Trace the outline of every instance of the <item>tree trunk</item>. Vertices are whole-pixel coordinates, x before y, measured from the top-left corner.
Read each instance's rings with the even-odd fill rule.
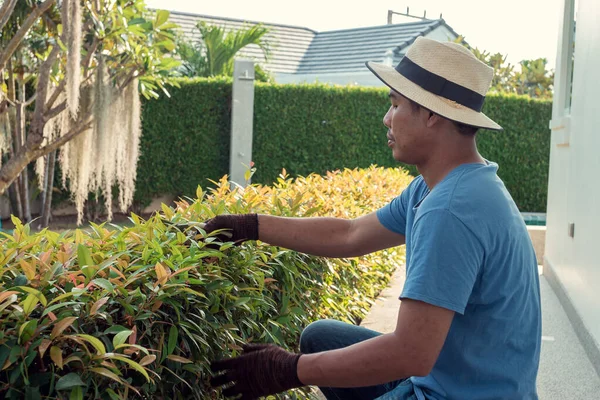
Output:
[[[51,214],[51,210],[54,178],[54,174],[56,158],[56,150],[48,154],[46,177],[45,181],[47,184],[44,189],[45,194],[44,199],[45,199],[43,207],[42,218],[42,227],[48,227],[49,225]]]
[[[45,161],[44,175],[43,180],[41,186],[41,190],[40,194],[41,198],[41,208],[40,215],[43,215],[43,211],[45,207],[46,195],[46,189],[48,185],[48,181],[49,155],[45,156],[44,155]]]
[[[21,200],[20,184],[18,179],[12,184],[14,196],[13,212],[16,212],[18,218],[23,220],[23,210]],[[8,72],[9,76],[8,85],[8,97],[14,104],[16,101],[16,94],[14,72],[13,70],[12,59],[8,59]],[[18,141],[16,118],[12,125],[11,123],[12,144],[10,153],[11,159],[17,151]]]
[[[16,124],[17,128],[17,140],[18,151],[22,147],[25,142],[26,112],[25,108],[26,92],[25,84],[23,80],[19,78],[19,101],[17,104],[17,108],[16,112],[17,118]],[[22,172],[20,177],[21,195],[21,202],[23,206],[23,217],[26,223],[31,221],[30,200],[29,192],[28,171],[27,166]]]

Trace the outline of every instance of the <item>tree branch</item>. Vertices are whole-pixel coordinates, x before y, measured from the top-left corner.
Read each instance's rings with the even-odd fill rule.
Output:
[[[30,97],[25,103],[25,106],[29,106],[30,105],[35,101],[37,97],[37,93],[36,93]]]
[[[62,112],[67,108],[67,104],[66,100],[65,100],[57,106],[52,109],[48,110],[44,115],[45,121],[47,121],[55,117]]]
[[[53,65],[61,50],[57,44],[40,67],[37,88],[37,98],[40,100],[36,102],[35,110],[32,121],[32,131],[34,134],[42,132],[44,123],[44,111],[48,89],[50,74]]]
[[[6,0],[0,9],[0,31],[2,30],[10,18],[11,15],[17,2],[17,0]]]
[[[59,137],[52,142],[45,146],[33,151],[33,160],[46,155],[51,152],[59,148],[83,132],[91,127],[93,121],[92,118],[92,114],[88,112],[80,122],[71,129],[68,133],[64,135]]]
[[[50,109],[54,104],[60,95],[60,94],[64,89],[66,85],[66,79],[63,78],[63,79],[60,83],[56,88],[50,98],[46,104],[46,110]]]
[[[41,143],[36,135],[29,136],[25,145],[10,158],[6,164],[4,164],[0,170],[0,195],[5,193],[7,189],[19,175],[20,172],[27,167],[30,162],[51,152],[57,149],[83,132],[90,127],[92,123],[91,118],[91,113],[87,113],[84,118],[65,135],[58,138],[51,143],[43,147],[39,147]]]
[[[20,28],[15,35],[10,41],[2,53],[0,53],[0,71],[2,71],[6,63],[16,50],[23,40],[25,36],[37,19],[53,5],[56,0],[47,0],[39,6],[35,6],[33,10],[25,20]]]

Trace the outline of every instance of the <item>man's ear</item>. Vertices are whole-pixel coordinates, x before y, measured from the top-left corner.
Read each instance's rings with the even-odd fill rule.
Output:
[[[434,113],[428,110],[427,109],[428,114],[427,123],[427,127],[430,128],[431,128],[437,124],[441,123],[443,118],[437,114]]]

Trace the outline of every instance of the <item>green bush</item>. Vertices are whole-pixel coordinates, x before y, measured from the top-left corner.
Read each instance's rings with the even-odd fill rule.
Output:
[[[273,182],[283,167],[294,177],[342,168],[364,168],[374,164],[386,167],[397,166],[386,143],[386,129],[381,121],[389,106],[386,89],[316,85],[282,85],[257,83],[255,89],[253,156],[257,171],[253,181],[265,184]],[[231,82],[223,80],[197,80],[183,83],[181,89],[173,89],[172,97],[145,102],[142,148],[135,199],[146,205],[152,197],[160,194],[193,195],[196,185],[204,185],[228,172],[230,129],[230,112]],[[504,132],[481,131],[478,142],[483,156],[500,164],[499,176],[503,179],[521,211],[544,212],[546,208],[550,137],[548,125],[551,115],[551,102],[513,96],[489,95],[483,111],[505,128]],[[414,168],[408,168],[413,174],[417,173]]]
[[[323,177],[314,175],[293,180],[283,174],[273,187],[253,185],[244,190],[230,187],[224,177],[208,194],[198,189],[196,200],[178,202],[175,210],[163,205],[163,212],[144,220],[132,214],[132,226],[116,227],[92,224],[90,231],[32,233],[16,219],[14,234],[0,236],[0,364],[0,397],[11,399],[124,399],[128,398],[199,399],[216,398],[219,394],[206,387],[210,360],[236,355],[244,341],[276,343],[295,350],[301,330],[316,318],[336,318],[355,323],[360,321],[381,289],[386,286],[394,269],[403,262],[403,249],[391,249],[355,259],[328,259],[310,256],[256,242],[248,242],[238,247],[226,242],[216,250],[204,245],[216,239],[199,229],[198,222],[221,213],[259,212],[287,216],[328,216],[354,218],[383,206],[410,182],[411,176],[398,169],[372,168],[331,172]]]
[[[145,205],[149,203],[153,196],[167,194],[193,196],[198,185],[207,186],[210,180],[216,180],[228,173],[229,165],[231,102],[231,81],[223,79],[182,79],[177,81],[182,87],[169,89],[171,97],[162,96],[159,100],[143,101],[143,134],[140,147],[141,153],[138,165],[135,200]]]

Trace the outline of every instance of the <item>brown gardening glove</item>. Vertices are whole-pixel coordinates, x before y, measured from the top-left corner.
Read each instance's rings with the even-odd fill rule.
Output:
[[[224,373],[213,377],[210,382],[212,387],[230,386],[223,390],[223,396],[230,397],[241,395],[240,400],[254,400],[260,397],[283,392],[290,389],[304,386],[297,376],[297,364],[301,355],[288,352],[278,346],[270,344],[247,344],[243,346],[244,352],[238,357],[212,362],[211,367],[213,373],[224,371]]]
[[[221,242],[232,241],[239,245],[243,242],[249,240],[258,240],[258,214],[240,214],[238,215],[219,215],[207,221],[204,227],[204,229],[208,234],[216,230],[225,230],[215,235]]]

